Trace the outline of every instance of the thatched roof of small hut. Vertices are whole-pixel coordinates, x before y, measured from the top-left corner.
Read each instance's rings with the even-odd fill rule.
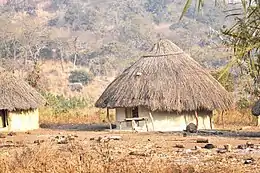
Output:
[[[229,108],[233,102],[229,93],[222,87],[220,83],[216,80],[207,72],[193,59],[177,46],[169,40],[161,40],[155,44],[151,51],[148,55],[142,57],[131,66],[128,68],[109,85],[97,101],[95,107],[108,108],[133,107],[140,106],[144,106],[153,111],[176,111],[209,110],[221,109],[225,110]]]
[[[14,76],[14,75],[9,72],[5,71],[4,69],[0,67],[0,110],[7,110],[11,111],[18,110],[25,110],[38,108],[40,106],[46,103],[44,98],[42,97],[40,93],[39,93],[27,83],[23,80]]]

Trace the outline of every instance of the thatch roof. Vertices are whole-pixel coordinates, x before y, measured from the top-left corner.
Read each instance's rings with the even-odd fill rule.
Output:
[[[142,57],[131,66],[128,68],[109,85],[97,101],[95,105],[97,107],[105,108],[106,107],[110,108],[127,107],[144,106],[154,111],[183,111],[202,110],[228,109],[232,103],[232,99],[229,93],[222,87],[220,83],[216,80],[207,72],[193,59],[172,42],[168,40],[161,40],[155,44],[151,51],[148,55]]]
[[[25,110],[37,108],[42,105],[46,103],[43,97],[33,88],[27,83],[21,79],[16,77],[12,74],[11,73],[6,71],[2,68],[0,66],[0,110],[7,110],[11,111],[18,110]]]

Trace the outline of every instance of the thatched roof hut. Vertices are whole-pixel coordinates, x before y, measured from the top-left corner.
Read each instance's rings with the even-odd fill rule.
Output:
[[[155,44],[149,54],[142,57],[128,68],[109,85],[97,101],[95,105],[96,107],[105,108],[118,108],[144,106],[145,107],[152,111],[165,111],[170,112],[175,111],[180,112],[184,111],[205,110],[211,111],[217,109],[227,110],[231,105],[233,100],[230,95],[221,85],[216,79],[207,72],[192,58],[172,42],[168,40],[161,40]]]
[[[43,97],[33,88],[27,83],[23,80],[14,76],[14,75],[6,71],[2,68],[0,71],[0,110],[9,110],[7,111],[22,110],[35,109],[44,104],[45,104],[45,101]]]
[[[6,71],[2,68],[0,68],[0,131],[24,131],[31,130],[39,128],[39,115],[38,108],[46,103],[45,99],[33,88],[27,83],[21,79],[14,76],[11,72]]]

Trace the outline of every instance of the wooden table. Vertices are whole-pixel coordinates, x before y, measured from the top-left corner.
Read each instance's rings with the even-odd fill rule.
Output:
[[[132,122],[131,127],[132,125],[132,130],[134,130],[134,126],[135,122],[144,121],[146,126],[147,132],[148,130],[148,118],[146,117],[138,117],[134,118],[125,118],[124,120],[118,121],[119,123],[119,128],[121,131],[121,123],[126,122]]]

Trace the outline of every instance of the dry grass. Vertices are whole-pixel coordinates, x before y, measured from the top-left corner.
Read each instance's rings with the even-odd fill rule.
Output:
[[[75,149],[76,146],[72,146],[62,151],[45,146],[43,147],[38,147],[33,149],[27,148],[20,152],[16,152],[14,159],[6,158],[2,158],[0,161],[0,168],[1,172],[12,172],[16,173],[35,172],[51,172],[68,173],[81,172],[98,173],[121,172],[132,172],[130,173],[139,172],[185,172],[177,166],[166,161],[160,161],[144,160],[140,159],[136,160],[131,160],[121,159],[109,160],[105,158],[110,156],[103,156],[97,153],[90,153],[89,151],[85,151],[81,148]]]
[[[82,109],[76,109],[67,111],[69,112],[58,114],[59,115],[54,114],[52,110],[49,108],[41,108],[40,111],[40,123],[47,124],[58,124],[71,123],[75,124],[90,123],[98,123],[107,122],[108,120],[106,117],[106,110],[102,109],[92,108],[87,108],[89,107]],[[111,121],[114,121],[114,116],[115,112],[111,110],[110,109],[110,113]]]
[[[179,165],[174,162],[174,158],[161,158],[151,157],[133,156],[118,154],[114,148],[109,145],[109,143],[86,145],[77,142],[65,145],[57,146],[57,144],[51,143],[42,144],[37,146],[26,147],[19,150],[11,151],[13,150],[8,151],[8,157],[6,157],[7,152],[0,153],[0,173],[14,173],[37,172],[75,173],[73,172],[90,173],[114,173],[118,172],[127,173],[139,173],[143,172],[156,173],[216,173],[214,172],[223,173],[230,172],[231,173],[241,173],[247,171],[242,167],[227,165],[220,165],[221,159],[224,157],[215,157],[207,162],[211,164],[206,164],[203,166],[196,167],[195,165]]]
[[[218,125],[216,126],[221,126],[223,127],[232,125],[233,126],[239,127],[244,126],[256,126],[257,124],[257,117],[253,116],[251,113],[250,107],[246,109],[235,110],[229,110],[231,111],[224,112],[223,117],[221,113],[222,112],[217,112],[214,116],[214,124]]]

